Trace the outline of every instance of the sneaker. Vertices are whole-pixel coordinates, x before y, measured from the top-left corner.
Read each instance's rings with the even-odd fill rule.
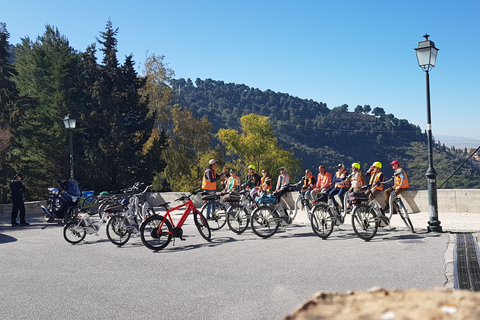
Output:
[[[19,226],[20,224],[15,221],[10,224],[13,226]]]
[[[30,224],[28,222],[24,221],[19,224],[22,226],[29,226]]]

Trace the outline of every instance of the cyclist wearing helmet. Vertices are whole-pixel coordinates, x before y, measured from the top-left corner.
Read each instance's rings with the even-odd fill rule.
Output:
[[[352,167],[352,174],[350,175],[351,187],[349,190],[351,192],[358,192],[362,191],[361,187],[366,184],[366,180],[365,175],[360,169],[361,167],[359,163],[353,163],[351,167]]]
[[[395,193],[398,195],[404,191],[409,187],[409,183],[407,175],[405,171],[399,166],[399,162],[396,160],[389,164],[391,165],[393,170],[395,171],[394,174],[395,178],[394,179],[394,186],[391,188],[386,189],[384,194],[385,198],[386,208],[385,206],[385,211],[389,211],[389,198],[392,191],[395,190]]]
[[[349,173],[345,169],[344,165],[342,164],[338,164],[337,166],[338,170],[335,175],[335,176],[332,177],[332,184],[334,184],[334,188],[331,190],[329,194],[333,202],[336,207],[343,207],[337,203],[334,196],[338,194],[338,196],[340,199],[342,204],[343,204],[344,198],[346,192],[350,186],[350,180],[348,179]]]
[[[368,195],[370,200],[372,200],[383,190],[383,186],[384,185],[379,182],[384,182],[384,176],[382,172],[379,170],[382,168],[382,164],[379,162],[374,162],[370,168],[368,169],[367,174],[370,174],[370,180],[368,185],[369,187],[367,191],[366,190],[366,195]]]
[[[250,194],[253,200],[257,195],[261,181],[259,180],[261,180],[260,176],[256,173],[255,174],[255,169],[256,169],[254,165],[249,165],[248,168],[248,173],[246,176],[245,180],[246,188],[247,190],[251,190]]]

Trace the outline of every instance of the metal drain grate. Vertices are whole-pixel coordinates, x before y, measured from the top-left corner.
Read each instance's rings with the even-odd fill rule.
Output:
[[[456,235],[456,244],[454,260],[455,272],[455,289],[464,289],[474,291],[480,291],[480,268],[478,260],[479,254],[478,244],[474,236],[470,233],[460,233]]]

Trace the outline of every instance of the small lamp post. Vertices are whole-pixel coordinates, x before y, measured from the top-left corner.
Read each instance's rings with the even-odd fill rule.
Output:
[[[439,49],[435,47],[434,42],[429,40],[429,35],[426,33],[424,41],[419,42],[418,48],[415,48],[419,66],[425,71],[426,77],[426,91],[427,113],[427,133],[428,137],[429,165],[425,175],[426,175],[428,183],[429,209],[429,221],[428,232],[442,232],[442,228],[438,219],[437,193],[436,178],[437,174],[433,166],[433,154],[432,150],[433,146],[430,104],[430,95],[429,74],[429,70],[435,66],[437,54]]]
[[[68,113],[63,120],[66,129],[69,130],[69,137],[70,157],[70,179],[74,179],[73,160],[73,129],[74,129],[76,125],[76,121],[75,117],[69,114]]]

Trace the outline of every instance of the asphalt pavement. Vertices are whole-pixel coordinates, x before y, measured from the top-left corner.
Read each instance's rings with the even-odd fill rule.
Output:
[[[26,217],[32,225],[25,227],[11,227],[6,219],[0,220],[0,277],[1,289],[0,310],[2,319],[114,319],[118,318],[197,319],[281,319],[292,312],[319,291],[342,293],[379,287],[390,289],[453,287],[453,261],[455,232],[480,232],[480,213],[438,213],[444,233],[427,233],[428,213],[410,214],[417,233],[409,232],[398,215],[393,216],[391,223],[395,230],[381,228],[373,240],[366,242],[358,238],[352,230],[349,215],[345,223],[326,240],[322,240],[313,233],[304,213],[300,213],[292,224],[268,239],[260,239],[249,229],[239,236],[226,227],[212,233],[212,242],[206,242],[198,233],[190,216],[184,226],[185,241],[176,240],[163,250],[155,252],[144,247],[139,237],[135,237],[122,247],[116,247],[107,239],[104,228],[96,235],[87,235],[83,242],[72,246],[63,239],[61,223],[45,223],[39,215]]]

